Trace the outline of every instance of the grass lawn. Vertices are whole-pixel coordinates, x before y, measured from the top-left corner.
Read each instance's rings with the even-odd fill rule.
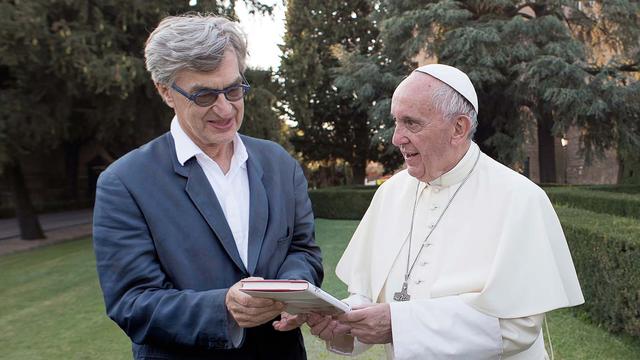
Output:
[[[95,263],[90,240],[83,239],[0,257],[0,359],[131,359],[130,342],[122,331],[106,317],[95,271]],[[553,311],[548,317],[556,359],[640,359],[640,340],[612,335],[596,326],[575,317],[567,310]],[[317,224],[317,239],[323,250],[325,269],[325,282],[323,288],[339,297],[346,295],[346,291],[334,274],[334,268],[356,225],[357,221],[326,220],[318,219]],[[345,359],[324,351],[324,344],[308,334],[305,326],[305,337],[310,359]],[[384,353],[378,346],[357,359],[384,359]]]

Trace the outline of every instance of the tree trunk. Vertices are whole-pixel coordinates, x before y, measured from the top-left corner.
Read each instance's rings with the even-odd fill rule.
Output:
[[[7,176],[11,179],[15,210],[19,226],[21,239],[26,240],[43,239],[45,237],[36,212],[29,195],[20,163],[17,161],[7,166]]]
[[[553,122],[547,118],[543,119],[538,119],[537,131],[538,135],[538,147],[539,163],[540,183],[553,183],[557,182],[556,171],[555,144],[555,139],[551,132],[551,129]]]
[[[353,127],[354,135],[352,139],[352,146],[351,159],[349,159],[352,169],[352,175],[351,184],[356,185],[363,185],[366,177],[366,166],[369,159],[369,154],[371,142],[369,126],[367,123],[367,115],[364,113],[358,113],[353,116]]]
[[[357,185],[363,185],[365,180],[366,172],[366,158],[365,160],[359,159],[355,159],[355,161],[351,164],[352,166],[352,171],[353,175],[352,184]]]
[[[618,184],[622,184],[625,174],[625,162],[623,158],[623,155],[620,154],[620,150],[618,150],[616,158],[617,158],[619,169],[618,167],[618,172],[616,182],[614,183]]]

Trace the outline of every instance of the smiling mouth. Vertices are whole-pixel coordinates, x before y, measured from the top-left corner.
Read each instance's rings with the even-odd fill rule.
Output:
[[[409,159],[414,157],[418,155],[417,151],[416,153],[403,153],[403,154],[405,158],[405,159]]]
[[[229,127],[234,119],[232,118],[230,118],[226,120],[218,120],[216,121],[212,120],[208,120],[207,123],[215,127],[220,128],[225,128]]]

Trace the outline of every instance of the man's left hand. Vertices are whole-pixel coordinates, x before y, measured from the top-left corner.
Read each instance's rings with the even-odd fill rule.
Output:
[[[299,327],[307,321],[307,317],[306,314],[292,315],[282,311],[281,315],[281,319],[272,323],[275,330],[282,331],[289,331],[295,329]]]
[[[350,312],[338,316],[337,320],[347,325],[351,325],[351,335],[356,337],[361,342],[367,344],[384,344],[392,342],[392,334],[390,308],[389,304],[385,303],[383,304],[375,304],[356,307]]]

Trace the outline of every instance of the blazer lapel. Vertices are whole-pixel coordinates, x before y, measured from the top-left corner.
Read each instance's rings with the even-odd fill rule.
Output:
[[[269,215],[269,207],[267,195],[263,182],[262,183],[263,171],[262,166],[257,162],[251,151],[247,148],[248,155],[247,166],[247,171],[249,183],[250,195],[249,233],[248,240],[248,268],[249,274],[253,275],[256,268],[263,242]]]
[[[234,238],[218,200],[206,176],[195,158],[190,158],[185,164],[184,168],[188,168],[187,173],[187,182],[185,190],[190,198],[222,244],[224,248],[235,264],[245,273],[246,269],[240,257]]]

